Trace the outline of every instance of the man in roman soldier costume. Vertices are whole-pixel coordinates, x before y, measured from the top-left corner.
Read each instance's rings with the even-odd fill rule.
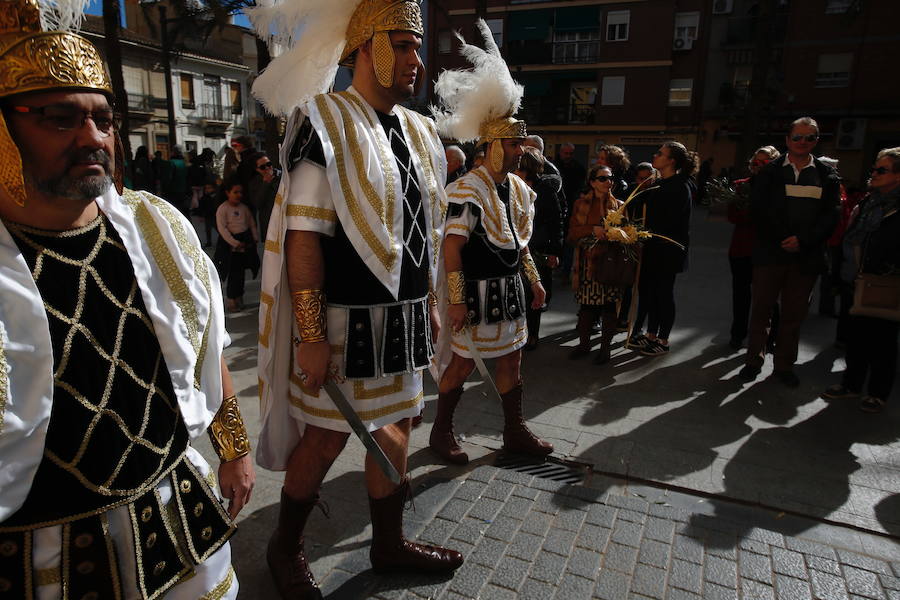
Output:
[[[303,531],[326,473],[343,449],[355,422],[364,441],[377,442],[366,457],[365,474],[373,528],[370,556],[373,568],[449,573],[461,565],[463,556],[453,550],[411,543],[402,536],[402,512],[410,490],[406,477],[391,480],[384,471],[405,473],[411,418],[420,415],[423,403],[423,370],[429,366],[439,322],[430,290],[435,277],[445,202],[442,186],[446,173],[444,153],[433,121],[398,105],[412,96],[425,75],[418,54],[422,33],[421,15],[416,0],[308,1],[289,0],[283,5],[263,6],[250,12],[257,29],[282,41],[300,29],[304,33],[258,78],[253,91],[273,112],[290,116],[281,153],[284,174],[267,235],[262,282],[259,347],[262,431],[256,460],[267,469],[286,471],[277,528],[270,541],[266,558],[283,598],[318,598],[321,594],[309,569],[303,543]],[[327,93],[339,62],[353,69],[352,87],[343,92]]]
[[[467,464],[469,458],[459,445],[453,431],[452,417],[463,391],[463,384],[475,367],[473,353],[496,360],[496,384],[505,416],[503,439],[505,450],[545,457],[554,450],[551,444],[534,436],[525,425],[522,410],[523,391],[520,376],[521,349],[528,340],[522,272],[534,295],[533,308],[541,308],[546,295],[527,245],[532,231],[534,193],[522,179],[513,174],[523,153],[522,144],[526,136],[525,122],[512,118],[519,106],[524,89],[512,79],[486,24],[481,19],[477,23],[488,51],[463,43],[462,54],[475,65],[471,71],[444,71],[434,87],[444,106],[434,112],[443,136],[463,142],[473,141],[485,150],[486,162],[448,186],[446,190],[449,204],[443,243],[443,265],[446,271],[446,287],[441,287],[441,305],[446,318],[433,371],[439,383],[438,412],[430,435],[430,447],[448,462]]]
[[[149,194],[121,189],[123,158],[112,105],[113,95],[100,55],[92,43],[69,31],[79,20],[81,6],[39,6],[35,0],[1,0],[0,9],[0,276],[4,299],[0,304],[0,598],[152,598],[183,599],[237,597],[237,588],[227,540],[235,528],[232,520],[249,498],[254,478],[247,437],[222,354],[226,340],[220,283],[189,222],[164,201]],[[208,430],[221,460],[217,476],[191,445],[191,439]]]

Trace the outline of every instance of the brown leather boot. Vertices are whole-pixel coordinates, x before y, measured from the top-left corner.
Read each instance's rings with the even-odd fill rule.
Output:
[[[569,359],[576,359],[587,355],[590,351],[590,341],[591,333],[595,317],[594,313],[584,309],[578,311],[578,318],[576,330],[579,336],[579,344],[574,347],[570,352],[568,356]]]
[[[408,479],[407,479],[389,496],[379,499],[369,498],[373,532],[370,558],[373,569],[377,572],[400,570],[405,572],[412,571],[428,573],[449,573],[461,566],[464,559],[459,552],[441,547],[414,543],[404,538],[402,525],[404,505],[410,493]]]
[[[454,464],[466,464],[470,461],[468,455],[461,449],[453,429],[453,415],[464,389],[460,387],[445,393],[439,393],[437,413],[430,435],[430,447],[443,459]]]
[[[282,489],[278,525],[269,542],[267,552],[267,563],[282,600],[321,600],[323,596],[310,570],[305,552],[303,531],[310,512],[318,503],[318,495],[308,500],[301,501],[293,500]]]
[[[523,418],[522,409],[523,388],[520,382],[515,388],[501,395],[505,420],[505,425],[503,435],[503,448],[511,452],[541,456],[549,455],[553,450],[552,444],[537,437],[528,429]]]
[[[594,365],[602,365],[608,363],[611,358],[611,342],[617,331],[618,325],[618,319],[615,311],[604,311],[602,315],[601,346],[592,361]]]

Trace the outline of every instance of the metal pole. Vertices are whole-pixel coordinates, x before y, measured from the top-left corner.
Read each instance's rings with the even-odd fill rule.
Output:
[[[176,133],[176,127],[174,103],[169,40],[167,29],[167,25],[166,6],[161,5],[158,7],[161,32],[162,50],[162,57],[164,69],[166,90],[167,113],[169,146],[169,156],[171,157],[174,146],[177,144]]]

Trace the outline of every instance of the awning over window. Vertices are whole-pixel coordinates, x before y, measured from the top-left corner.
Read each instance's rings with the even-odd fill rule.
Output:
[[[508,19],[508,40],[543,40],[548,37],[550,25],[553,17],[553,11],[549,9],[541,10],[530,10],[510,12]]]
[[[582,6],[561,8],[555,9],[555,24],[554,26],[556,31],[581,31],[598,29],[600,25],[600,9],[596,4],[591,6]]]

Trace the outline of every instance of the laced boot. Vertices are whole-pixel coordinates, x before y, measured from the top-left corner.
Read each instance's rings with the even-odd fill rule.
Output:
[[[323,596],[310,570],[304,547],[303,531],[310,513],[318,503],[318,495],[308,500],[293,500],[282,489],[278,524],[269,541],[266,558],[272,576],[282,600],[321,600]]]
[[[593,313],[582,308],[578,313],[578,319],[576,329],[579,336],[579,344],[573,348],[569,354],[569,359],[577,359],[590,353],[590,340],[593,324],[595,319]]]
[[[414,543],[404,538],[402,525],[404,506],[410,492],[408,478],[387,497],[379,499],[369,498],[373,532],[370,558],[373,569],[377,572],[394,571],[429,573],[449,573],[461,566],[464,560],[460,553],[443,547]]]
[[[460,446],[453,430],[453,415],[464,389],[460,387],[445,393],[439,393],[437,413],[430,435],[429,445],[441,458],[451,463],[463,465],[469,463],[469,457]]]
[[[602,365],[609,362],[611,358],[611,346],[612,340],[617,332],[617,328],[618,320],[615,311],[605,311],[602,316],[602,321],[601,344],[598,352],[595,356],[592,362],[596,365]]]
[[[504,449],[511,452],[540,456],[549,455],[553,450],[553,445],[535,436],[527,427],[522,414],[522,407],[523,389],[520,382],[515,388],[501,395],[505,420],[505,425],[503,435]]]

